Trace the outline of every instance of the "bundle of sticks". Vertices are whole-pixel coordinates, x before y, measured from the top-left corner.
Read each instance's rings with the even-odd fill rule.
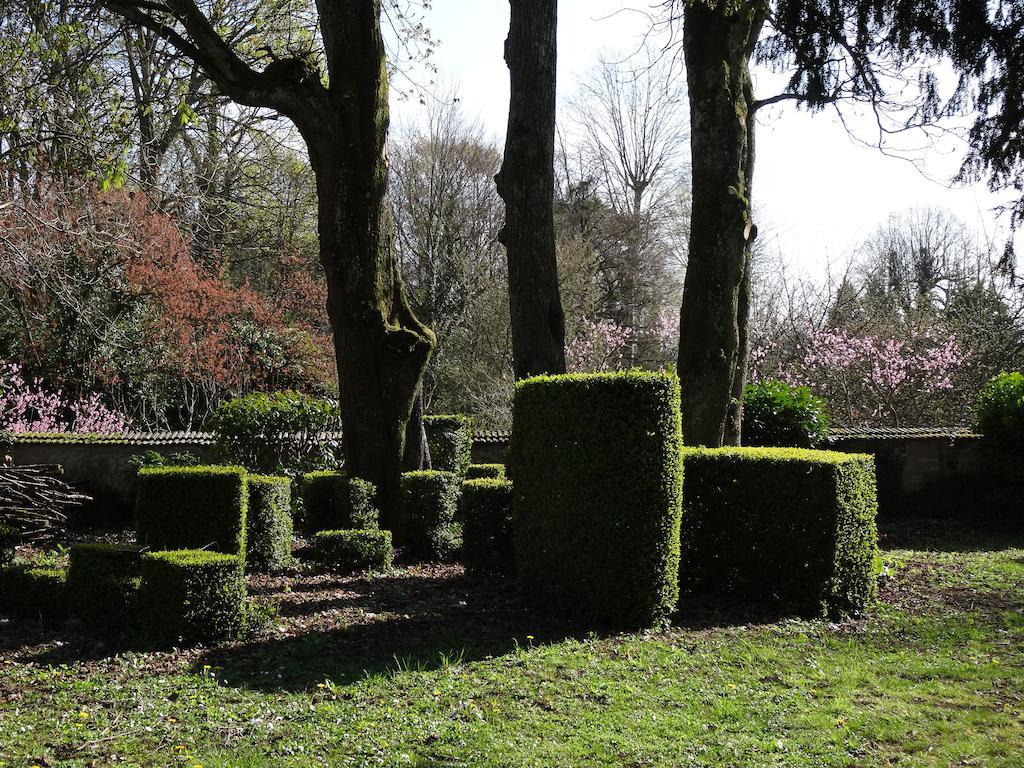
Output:
[[[20,530],[22,540],[26,543],[52,539],[64,532],[68,523],[68,511],[90,500],[89,496],[79,492],[61,479],[62,468],[57,465],[27,465],[23,466],[0,466],[0,524]]]

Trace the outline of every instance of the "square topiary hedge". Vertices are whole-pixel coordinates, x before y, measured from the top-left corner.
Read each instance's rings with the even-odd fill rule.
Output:
[[[468,468],[465,476],[466,480],[487,479],[504,480],[506,473],[505,465],[498,463],[491,463],[487,464],[471,464]]]
[[[293,529],[291,511],[291,481],[288,477],[249,475],[248,480],[248,494],[246,552],[246,570],[254,572],[269,572],[287,567],[292,561],[291,549]]]
[[[461,558],[468,572],[512,576],[515,570],[512,525],[512,484],[503,479],[483,478],[463,482],[461,493],[461,513],[463,524],[463,539]]]
[[[423,420],[431,456],[431,464],[434,470],[452,472],[463,478],[471,463],[472,459],[472,430],[470,417],[460,414],[426,415]]]
[[[302,495],[307,526],[311,532],[326,530],[371,530],[379,527],[379,513],[376,507],[376,488],[373,483],[359,478],[350,478],[345,472],[333,471],[319,471],[305,474],[302,479]]]
[[[103,627],[113,631],[124,629],[130,618],[139,584],[142,550],[138,547],[99,543],[86,543],[72,546],[69,553],[69,566],[67,574],[67,591],[70,610],[86,623]]]
[[[388,530],[338,530],[318,532],[314,537],[313,554],[315,559],[330,568],[349,571],[354,570],[385,570],[391,567],[393,558],[392,535]]]
[[[137,602],[139,620],[144,634],[153,640],[163,643],[191,642],[223,639],[238,636],[245,626],[245,586],[242,563],[239,557],[205,550],[180,550],[147,553],[142,556],[141,581]]]
[[[585,622],[623,626],[653,626],[673,612],[678,598],[678,533],[682,477],[679,455],[681,444],[681,416],[678,378],[671,374],[631,371],[626,372],[535,377],[516,383],[508,470],[513,482],[513,520],[516,575],[525,598],[541,608],[575,616]]]
[[[686,449],[682,453],[685,476],[681,544],[680,581],[684,590],[774,601],[798,611],[833,616],[860,613],[875,597],[878,559],[876,521],[877,509],[874,460],[868,455],[786,448]]]
[[[136,514],[138,544],[151,550],[206,549],[244,557],[246,549],[247,473],[243,468],[224,466],[188,466],[184,467],[146,467],[138,471],[139,487]]]
[[[16,529],[12,527],[0,524],[0,567],[10,564],[14,558],[16,548],[20,542],[20,532]]]
[[[414,557],[432,560],[441,560],[449,558],[457,551],[461,541],[461,527],[455,520],[458,506],[459,476],[450,472],[429,470],[404,473],[401,478],[401,495],[399,515],[395,535],[401,545],[408,548],[410,554]]]
[[[66,587],[67,572],[65,568],[39,565],[28,563],[17,563],[0,568],[0,612],[21,617],[55,620],[64,618],[68,606]]]

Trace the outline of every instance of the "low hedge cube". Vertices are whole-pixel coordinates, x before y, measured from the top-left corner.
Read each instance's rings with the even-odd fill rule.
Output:
[[[771,601],[805,614],[842,616],[860,613],[875,598],[878,561],[876,519],[877,511],[874,460],[868,455],[786,448],[734,448],[714,449],[686,448],[682,453],[685,476],[681,542],[680,582],[686,591]]]
[[[429,447],[432,467],[436,470],[450,472],[464,478],[472,460],[472,430],[470,417],[461,414],[425,415],[423,421]]]
[[[142,549],[138,547],[99,543],[87,543],[72,546],[69,553],[69,567],[67,573],[67,594],[71,611],[86,623],[99,626],[112,631],[124,630],[130,620],[141,572]]]
[[[401,478],[401,495],[398,522],[395,534],[398,543],[407,548],[411,556],[427,560],[444,560],[453,556],[461,544],[461,527],[456,521],[459,491],[459,476],[451,472],[428,470],[404,473]]]
[[[532,377],[516,384],[508,467],[513,486],[513,522],[516,577],[525,599],[536,608],[564,615],[586,625],[625,627],[658,626],[674,611],[678,596],[679,527],[682,474],[679,453],[681,446],[681,411],[678,379],[669,373],[625,372]]]
[[[463,539],[461,558],[468,573],[493,574],[512,576],[515,570],[512,525],[512,484],[502,479],[483,478],[463,482],[461,494],[461,514],[463,522]]]
[[[345,571],[368,570],[386,570],[391,567],[393,558],[392,537],[391,532],[386,530],[338,530],[318,532],[314,537],[313,550],[315,559],[330,568]]]
[[[498,463],[493,463],[489,464],[473,464],[468,467],[466,474],[466,480],[487,479],[503,480],[506,474],[505,465]]]
[[[152,551],[164,551],[184,549],[204,549],[244,557],[246,550],[246,517],[248,501],[247,472],[241,467],[217,466],[142,467],[138,472],[139,487],[136,514],[138,543]]]
[[[248,480],[248,493],[246,551],[246,570],[253,572],[270,572],[285,568],[292,563],[291,549],[293,529],[291,510],[291,481],[288,477],[249,475]]]
[[[239,557],[205,550],[180,550],[145,553],[142,558],[141,581],[138,598],[138,616],[144,634],[154,641],[170,644],[217,640],[238,636],[245,627],[245,603],[246,595],[242,561]]]
[[[379,527],[379,513],[376,507],[376,486],[369,481],[350,477],[344,472],[328,471],[318,471],[304,475],[302,481],[302,496],[307,527],[313,533],[323,530],[372,530]]]
[[[67,572],[65,568],[44,566],[27,563],[18,563],[0,568],[0,613],[32,619],[58,620],[65,617],[68,603],[66,591]]]
[[[20,532],[16,529],[12,527],[0,524],[0,567],[8,565],[13,562],[16,548],[20,542]]]

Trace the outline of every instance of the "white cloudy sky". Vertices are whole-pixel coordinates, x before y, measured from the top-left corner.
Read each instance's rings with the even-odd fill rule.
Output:
[[[982,185],[953,189],[947,184],[958,167],[963,147],[953,140],[915,153],[916,164],[855,143],[832,113],[810,114],[785,105],[762,111],[759,118],[758,149],[755,173],[755,197],[763,228],[786,261],[801,271],[820,275],[830,261],[834,267],[843,264],[854,247],[892,212],[916,206],[939,206],[949,209],[985,236],[1002,243],[1006,229],[991,210],[998,201]],[[440,44],[435,57],[440,82],[457,85],[458,95],[468,114],[480,119],[489,133],[502,142],[507,117],[508,75],[502,56],[508,24],[508,0],[435,0],[426,20]],[[601,50],[630,51],[636,48],[650,25],[646,16],[628,9],[645,8],[650,0],[560,0],[558,73],[560,101],[571,94],[577,77],[589,68]],[[416,121],[421,108],[415,102],[395,103],[395,116],[398,122]],[[756,73],[757,96],[772,95],[777,77],[767,72]]]

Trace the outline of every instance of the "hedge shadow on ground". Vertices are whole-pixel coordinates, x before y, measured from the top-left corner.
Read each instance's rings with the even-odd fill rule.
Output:
[[[505,654],[526,643],[554,642],[573,635],[572,626],[530,613],[519,601],[512,582],[467,575],[453,566],[430,566],[423,569],[414,568],[391,575],[346,578],[325,575],[314,580],[289,585],[288,592],[266,588],[253,590],[278,603],[278,629],[250,640],[209,649],[196,658],[193,668],[198,671],[208,665],[218,670],[218,676],[234,685],[261,690],[306,690],[327,679],[337,684],[347,684],[372,675],[391,675],[408,669],[425,670],[441,667],[455,659],[467,662]]]
[[[1016,548],[1024,548],[1024,524],[990,519],[919,518],[878,519],[880,547],[883,551],[901,549],[941,552],[972,552],[995,551]]]

